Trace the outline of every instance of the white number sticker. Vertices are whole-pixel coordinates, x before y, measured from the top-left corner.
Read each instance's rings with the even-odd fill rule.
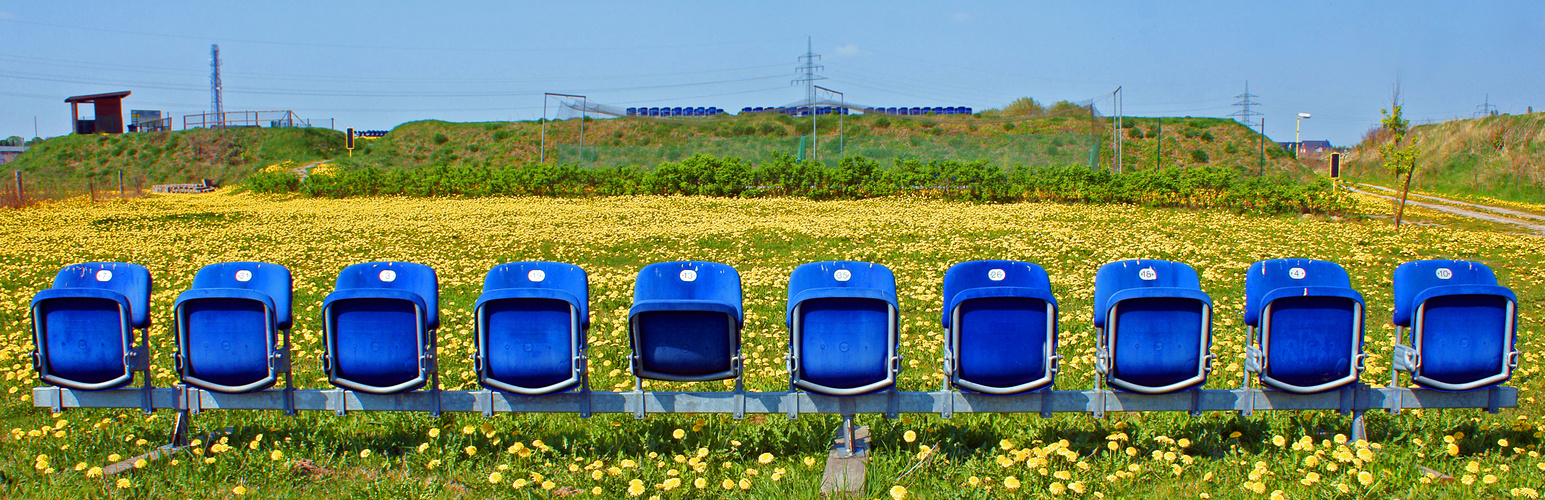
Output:
[[[1002,269],[991,269],[988,274],[988,278],[992,281],[1003,281],[1006,277],[1006,272]]]
[[[695,270],[690,269],[686,269],[679,273],[679,277],[682,281],[687,282],[692,282],[696,280],[698,276]]]
[[[1290,269],[1288,274],[1291,278],[1296,279],[1304,279],[1306,276],[1306,270],[1302,268],[1296,267]]]
[[[529,281],[534,282],[542,282],[545,278],[545,272],[539,269],[528,271],[527,277]]]
[[[244,269],[238,270],[235,274],[235,279],[240,282],[249,282],[252,278],[252,272],[249,270]]]
[[[394,282],[397,276],[394,270],[387,269],[380,272],[378,276],[381,282]]]
[[[842,282],[846,282],[850,280],[852,276],[851,271],[844,269],[840,269],[834,272],[833,276],[836,281]]]
[[[1147,281],[1157,280],[1157,274],[1155,269],[1151,268],[1144,268],[1140,270],[1139,275],[1140,279]]]
[[[1436,272],[1436,277],[1440,279],[1447,280],[1452,278],[1453,276],[1451,269],[1447,268],[1439,268]]]
[[[103,269],[98,271],[95,275],[95,279],[100,282],[106,282],[112,280],[112,271],[105,269]]]

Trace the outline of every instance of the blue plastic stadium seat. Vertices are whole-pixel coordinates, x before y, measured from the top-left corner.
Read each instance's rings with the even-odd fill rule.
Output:
[[[742,288],[739,273],[732,266],[711,262],[683,261],[650,264],[640,271],[635,282],[634,301],[629,313],[630,338],[633,352],[631,362],[633,374],[641,378],[676,381],[699,381],[737,378],[740,374],[740,331],[743,324]]]
[[[126,386],[132,382],[134,371],[147,370],[149,359],[147,330],[151,322],[148,310],[152,281],[147,269],[137,264],[106,262],[71,264],[56,274],[52,287],[37,293],[31,303],[35,351],[33,357],[34,366],[43,382],[54,386],[84,390],[107,390]],[[134,329],[141,329],[142,343],[134,345]]]
[[[1127,391],[1155,394],[1185,390],[1204,384],[1211,367],[1211,300],[1200,288],[1198,274],[1187,264],[1158,260],[1129,260],[1104,264],[1097,272],[1093,307],[1094,325],[1097,330],[1097,369],[1110,386]]]
[[[1351,288],[1348,274],[1342,267],[1332,262],[1304,259],[1277,259],[1255,262],[1248,268],[1246,279],[1245,321],[1251,332],[1247,350],[1247,370],[1259,374],[1262,383],[1273,388],[1296,393],[1316,393],[1342,388],[1357,381],[1362,370],[1364,321],[1364,302],[1362,296]]]
[[[555,262],[521,262],[503,264],[493,268],[486,274],[482,293],[475,303],[475,337],[478,347],[474,365],[480,384],[492,390],[527,395],[544,395],[570,390],[581,384],[584,378],[584,354],[588,325],[588,278],[584,270],[575,265]]]
[[[899,374],[899,309],[896,296],[894,274],[883,265],[849,261],[828,261],[800,265],[790,275],[786,322],[791,335],[789,365],[791,383],[794,387],[825,395],[842,396],[865,394],[892,388]]]
[[[292,276],[288,269],[276,264],[256,262],[229,262],[206,265],[195,274],[190,290],[180,293],[174,304],[178,351],[174,357],[175,366],[182,382],[206,390],[230,393],[253,392],[273,386],[280,375],[288,372],[288,335],[292,322]]]
[[[380,394],[387,394],[413,390],[429,382],[434,373],[435,332],[438,327],[438,280],[434,270],[421,264],[402,262],[374,262],[349,265],[339,274],[335,289],[323,301],[324,337],[328,347],[322,364],[331,382],[341,388]]]
[[[1453,260],[1412,261],[1401,265],[1393,273],[1394,322],[1397,327],[1397,342],[1393,355],[1396,370],[1410,372],[1413,382],[1423,387],[1446,391],[1466,391],[1492,387],[1508,380],[1517,366],[1520,353],[1516,348],[1517,300],[1512,290],[1498,285],[1494,273],[1482,263]],[[1410,328],[1409,338],[1402,335],[1405,328]]]
[[[626,115],[629,116],[635,116],[637,108],[631,107],[627,108],[626,109]]]
[[[945,359],[946,373],[952,385],[985,394],[1003,395],[1024,393],[1050,387],[1057,371],[1057,301],[1051,292],[1049,278],[1043,268],[1033,263],[999,260],[983,260],[955,264],[946,272],[943,285],[942,323],[947,333]]]

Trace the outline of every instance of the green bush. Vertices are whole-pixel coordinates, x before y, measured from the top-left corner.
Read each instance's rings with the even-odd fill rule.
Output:
[[[431,139],[434,144],[438,145],[442,145],[449,141],[449,138],[445,134],[436,132]]]
[[[1200,136],[1201,139],[1206,142],[1213,142],[1215,138],[1213,134],[1209,131],[1204,131]]]
[[[1192,160],[1197,163],[1208,163],[1210,159],[1206,151],[1199,149],[1194,149],[1190,154]]]
[[[1286,213],[1339,213],[1347,209],[1328,182],[1299,183],[1287,177],[1256,178],[1235,167],[1204,166],[1188,168],[1168,167],[1117,174],[1080,165],[999,168],[984,161],[924,161],[914,158],[897,159],[888,169],[873,159],[855,155],[841,159],[834,168],[815,161],[799,161],[784,153],[759,166],[737,158],[697,154],[676,162],[665,162],[652,169],[629,167],[588,169],[569,164],[475,165],[439,164],[423,168],[386,170],[372,166],[309,176],[303,181],[293,174],[254,173],[244,181],[249,190],[259,193],[298,192],[306,196],[335,198],[386,195],[429,196],[602,196],[644,194],[732,197],[791,196],[821,200],[903,195],[983,202],[1047,201],[1073,203],[1123,203],[1162,207],[1216,208],[1239,212]]]

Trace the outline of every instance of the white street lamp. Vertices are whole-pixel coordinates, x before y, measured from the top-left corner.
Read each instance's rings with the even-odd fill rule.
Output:
[[[1295,125],[1295,156],[1301,155],[1303,151],[1300,138],[1301,124],[1301,120],[1311,118],[1311,114],[1306,112],[1301,112],[1297,114],[1297,119]]]

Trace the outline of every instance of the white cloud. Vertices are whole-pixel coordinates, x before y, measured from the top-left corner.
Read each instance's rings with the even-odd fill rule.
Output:
[[[856,56],[861,54],[864,52],[859,47],[853,44],[848,44],[839,46],[834,49],[834,54],[841,56]]]
[[[951,17],[954,21],[959,22],[964,22],[968,21],[972,19],[972,15],[966,12],[954,12]]]

